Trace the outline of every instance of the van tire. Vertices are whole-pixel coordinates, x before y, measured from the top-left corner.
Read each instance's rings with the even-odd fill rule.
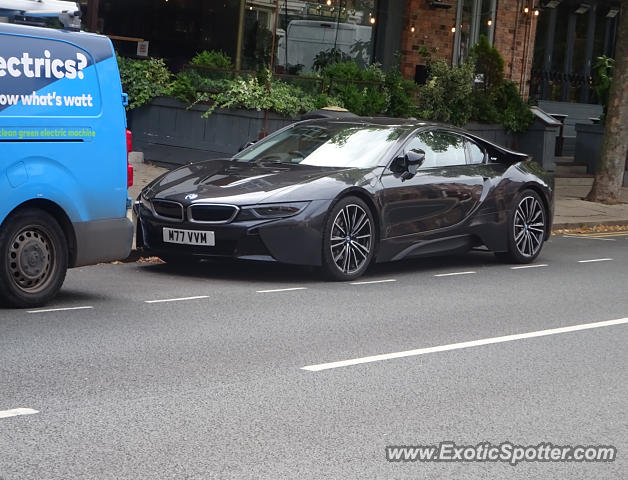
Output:
[[[29,308],[42,306],[51,300],[59,291],[64,281],[68,266],[68,250],[66,238],[58,222],[48,212],[35,208],[27,208],[13,212],[0,228],[0,303],[8,307]]]

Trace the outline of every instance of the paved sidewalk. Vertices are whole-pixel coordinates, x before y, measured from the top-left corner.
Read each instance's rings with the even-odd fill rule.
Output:
[[[628,188],[622,188],[622,198],[626,203],[615,205],[605,205],[581,200],[591,188],[587,186],[576,185],[574,186],[560,186],[556,187],[554,229],[575,228],[583,226],[608,225],[628,225]],[[168,170],[148,163],[143,163],[143,155],[133,152],[130,161],[134,168],[134,186],[129,189],[129,195],[135,200],[142,188],[159,175]]]

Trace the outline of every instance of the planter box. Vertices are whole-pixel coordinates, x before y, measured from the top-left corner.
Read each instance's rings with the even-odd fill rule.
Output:
[[[516,148],[516,140],[515,135],[506,131],[502,125],[490,124],[485,124],[472,122],[466,125],[464,128],[472,133],[493,143],[508,148]]]
[[[267,133],[271,133],[295,121],[291,118],[269,113],[264,127],[264,112],[244,110],[216,110],[205,119],[201,115],[209,109],[204,105],[196,105],[190,108],[185,103],[169,97],[160,97],[153,100],[150,104],[129,112],[129,126],[133,133],[134,150],[143,152],[146,160],[155,162],[182,165],[198,161],[233,156],[246,142],[258,139],[261,131],[265,128]],[[520,145],[523,152],[531,155],[544,166],[553,165],[553,151],[550,159],[538,152],[539,139],[520,141],[521,136],[507,132],[503,126],[490,124],[470,123],[465,128],[471,132],[496,144],[515,149]],[[541,128],[539,135],[545,134]]]
[[[529,155],[546,170],[553,171],[556,169],[556,141],[560,131],[561,123],[538,108],[532,106],[532,111],[534,114],[534,121],[527,131],[518,133],[518,147],[520,151]]]
[[[154,99],[150,104],[129,112],[129,124],[133,134],[134,149],[143,152],[146,160],[177,164],[181,165],[208,159],[229,157],[236,153],[245,142],[252,140],[257,140],[264,127],[264,112],[244,110],[216,110],[206,118],[202,118],[202,114],[208,110],[208,106],[196,105],[190,108],[185,103],[169,97],[161,97]],[[268,133],[275,131],[295,120],[269,112],[266,127]]]
[[[599,124],[583,124],[579,123],[575,125],[576,135],[575,162],[580,163],[585,163],[587,166],[587,174],[593,174],[596,172],[598,162],[601,156],[602,143],[604,132],[604,126]]]

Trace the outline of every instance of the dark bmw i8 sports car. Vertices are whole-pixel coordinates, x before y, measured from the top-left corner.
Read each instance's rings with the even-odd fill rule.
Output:
[[[209,161],[187,165],[163,175],[145,187],[134,206],[138,221],[137,246],[171,263],[206,257],[226,257],[319,266],[334,280],[352,280],[362,275],[372,261],[383,262],[466,250],[483,245],[508,261],[523,263],[534,261],[550,233],[553,210],[553,181],[549,175],[526,155],[507,150],[459,129],[444,125],[407,120],[355,117],[344,119],[319,119],[295,123],[246,148],[231,159]]]

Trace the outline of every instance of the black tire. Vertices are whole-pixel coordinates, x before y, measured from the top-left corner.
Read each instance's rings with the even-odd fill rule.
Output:
[[[513,208],[508,217],[507,233],[508,247],[508,252],[495,252],[496,257],[505,262],[523,264],[532,262],[537,258],[542,249],[548,227],[547,222],[547,212],[541,197],[533,190],[524,190],[518,194],[513,203]]]
[[[346,281],[358,278],[366,271],[373,258],[376,245],[376,228],[373,215],[366,203],[359,198],[352,196],[340,199],[333,207],[329,213],[323,233],[323,250],[322,255],[324,272],[329,278],[339,281]]]
[[[64,281],[68,266],[68,251],[66,238],[57,221],[47,212],[33,207],[13,212],[5,221],[0,230],[0,302],[10,307],[29,308],[43,306],[57,294]]]

